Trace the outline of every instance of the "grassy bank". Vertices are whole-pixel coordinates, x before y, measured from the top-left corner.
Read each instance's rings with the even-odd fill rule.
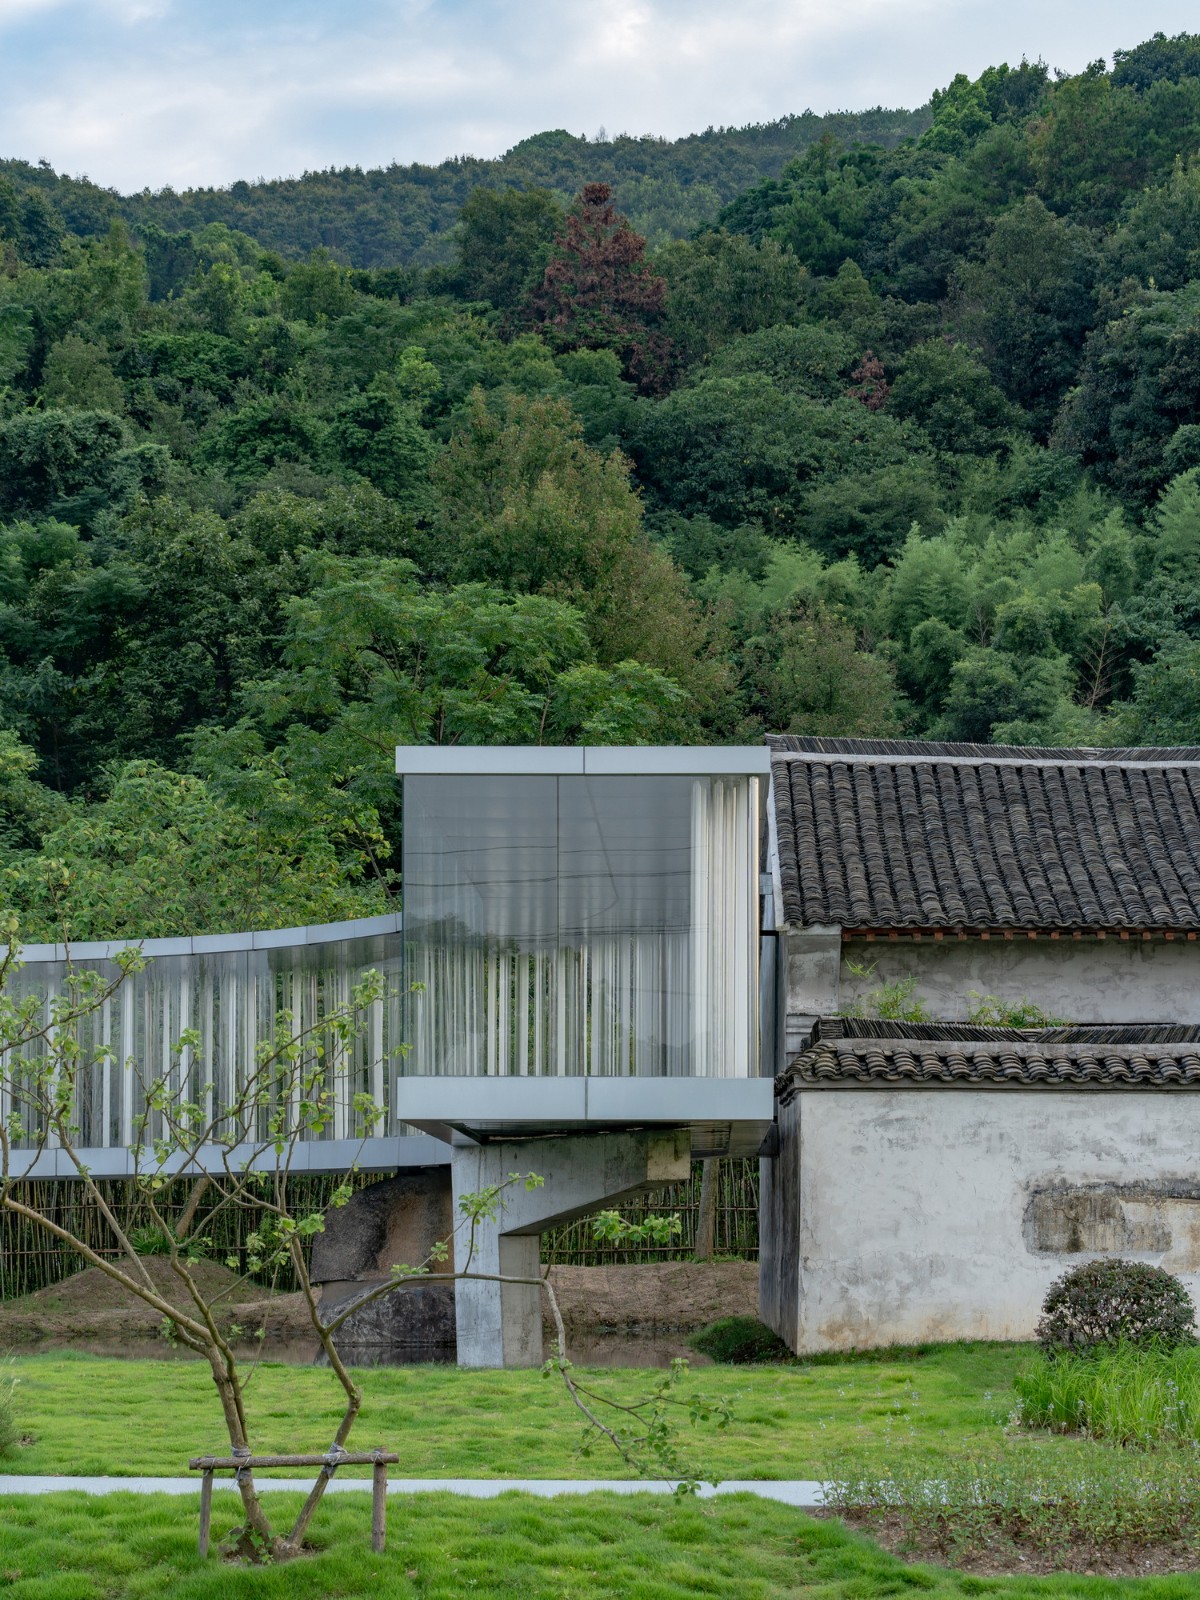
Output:
[[[1082,1458],[1105,1447],[1083,1439],[1007,1436],[1002,1425],[1015,1406],[1014,1378],[1031,1353],[1023,1345],[947,1345],[889,1359],[792,1366],[696,1368],[687,1381],[701,1392],[729,1395],[735,1415],[730,1429],[698,1429],[693,1454],[719,1477],[805,1478],[825,1475],[846,1455],[931,1469],[949,1453],[984,1454],[1048,1449]],[[176,1474],[191,1455],[227,1449],[208,1369],[185,1360],[119,1360],[60,1353],[17,1357],[15,1422],[30,1439],[0,1469],[25,1473]],[[557,1381],[535,1372],[466,1372],[444,1366],[364,1370],[365,1403],[353,1438],[363,1449],[378,1442],[401,1452],[400,1476],[626,1476],[617,1458],[602,1448],[580,1463],[578,1418]],[[324,1448],[336,1423],[338,1389],[328,1370],[263,1364],[250,1381],[250,1410],[255,1449],[266,1451]],[[652,1379],[643,1373],[616,1370],[595,1374],[596,1385],[617,1393],[645,1392]]]
[[[878,1600],[916,1591],[938,1600],[987,1594],[1014,1600],[1070,1595],[1085,1600],[1181,1600],[1196,1593],[1190,1576],[1127,1581],[1073,1576],[987,1579],[903,1563],[833,1522],[816,1522],[788,1508],[737,1498],[697,1506],[661,1498],[592,1496],[538,1503],[515,1495],[480,1504],[437,1494],[390,1502],[388,1551],[377,1557],[369,1549],[369,1504],[365,1495],[325,1501],[312,1528],[316,1554],[280,1567],[248,1570],[197,1557],[195,1505],[161,1496],[94,1499],[60,1494],[42,1499],[0,1501],[0,1585],[7,1600],[306,1600],[503,1600],[795,1600]],[[214,1502],[214,1532],[233,1525],[237,1504],[227,1492]]]

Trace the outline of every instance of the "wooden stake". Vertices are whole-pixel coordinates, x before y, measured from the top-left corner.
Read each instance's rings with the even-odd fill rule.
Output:
[[[382,1459],[376,1459],[373,1471],[372,1525],[372,1547],[374,1552],[379,1553],[384,1552],[386,1537],[386,1515],[387,1465]]]
[[[201,1487],[199,1532],[199,1554],[202,1559],[207,1556],[209,1547],[213,1488],[213,1470],[210,1468],[204,1472]]]

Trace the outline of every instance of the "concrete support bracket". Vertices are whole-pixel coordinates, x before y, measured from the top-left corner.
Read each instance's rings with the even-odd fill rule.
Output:
[[[458,1146],[453,1149],[452,1177],[455,1212],[459,1215],[462,1196],[508,1182],[511,1173],[521,1176],[504,1190],[503,1208],[496,1220],[477,1223],[469,1261],[467,1240],[461,1239],[457,1254],[461,1270],[502,1277],[539,1278],[539,1238],[543,1231],[662,1184],[684,1181],[690,1173],[690,1135],[687,1128],[494,1141],[482,1146]],[[543,1360],[541,1290],[535,1285],[504,1284],[467,1278],[455,1284],[458,1365],[469,1367],[535,1367]],[[532,1172],[544,1182],[528,1190],[523,1180]]]

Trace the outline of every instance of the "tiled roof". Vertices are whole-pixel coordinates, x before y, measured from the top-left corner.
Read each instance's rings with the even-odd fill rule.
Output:
[[[783,921],[797,926],[830,925],[861,929],[1200,930],[1200,749],[1065,750],[888,741],[803,739],[779,735],[771,740]]]
[[[816,1025],[809,1046],[793,1058],[777,1081],[777,1094],[785,1102],[803,1088],[987,1086],[992,1087],[1200,1087],[1200,1027],[1149,1025],[1045,1028],[1027,1030],[959,1025],[859,1021],[852,1019],[822,1019]]]

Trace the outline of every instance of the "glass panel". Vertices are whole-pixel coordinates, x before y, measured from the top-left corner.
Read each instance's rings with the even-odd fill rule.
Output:
[[[752,778],[634,777],[409,777],[405,779],[404,873],[406,945],[410,979],[422,988],[410,1001],[408,1073],[438,1075],[747,1075],[753,1072],[757,881],[757,780]]]
[[[334,1110],[320,1137],[327,1139],[357,1138],[369,1131],[353,1100],[362,1091],[386,1107],[402,1044],[403,1008],[402,942],[399,936],[382,935],[313,945],[152,959],[142,972],[125,980],[100,1008],[79,1022],[80,1042],[87,1058],[104,1045],[113,1054],[81,1074],[75,1110],[79,1147],[120,1147],[134,1143],[136,1122],[145,1107],[145,1086],[165,1074],[173,1092],[203,1104],[207,1113],[232,1102],[255,1068],[258,1045],[274,1036],[277,1013],[290,1010],[294,1029],[305,1031],[326,1050],[325,1080],[334,1097]],[[370,967],[383,974],[385,994],[371,1007],[362,1036],[341,1054],[332,1036],[320,1026],[322,1017],[349,1001],[351,988]],[[67,974],[63,963],[30,963],[9,980],[12,999],[36,994],[46,1003],[65,986]],[[244,1134],[252,1142],[265,1136],[271,1109],[265,1106],[252,1113]],[[120,973],[114,962],[80,962],[80,969],[96,969],[111,983]],[[38,1145],[36,1117],[27,1113],[22,1149]],[[200,1049],[177,1049],[182,1032],[194,1029],[200,1034]],[[376,1133],[406,1131],[393,1115]],[[162,1131],[157,1116],[148,1131],[152,1139]],[[0,1090],[0,1115],[11,1109]],[[25,1054],[43,1054],[37,1042]]]

